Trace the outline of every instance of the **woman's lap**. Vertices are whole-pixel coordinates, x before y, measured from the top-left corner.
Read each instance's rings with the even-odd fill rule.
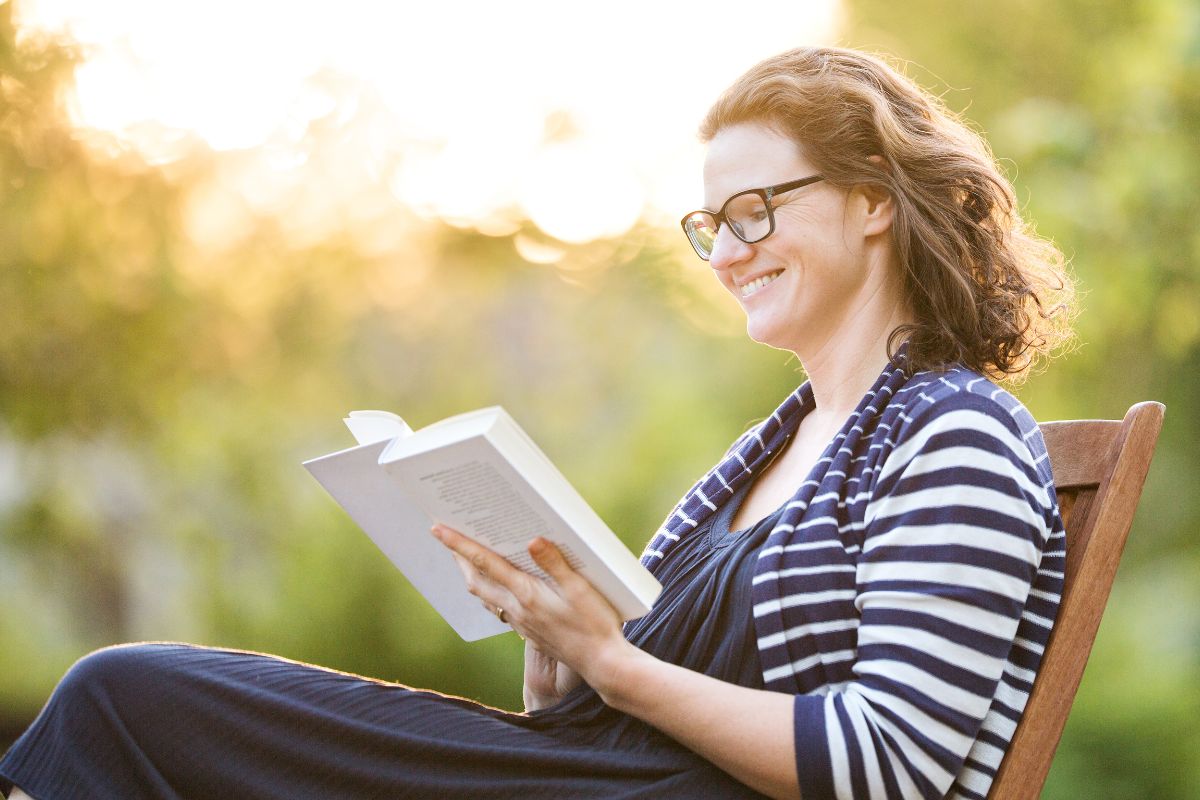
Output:
[[[531,729],[522,717],[455,698],[255,653],[172,644],[144,644],[105,648],[82,659],[69,670],[36,722],[0,763],[0,773],[39,800],[62,797],[163,798],[230,796],[273,798],[560,796],[662,796],[687,790],[701,776],[707,784],[730,779],[686,753],[651,750],[628,752],[564,743],[560,735]]]

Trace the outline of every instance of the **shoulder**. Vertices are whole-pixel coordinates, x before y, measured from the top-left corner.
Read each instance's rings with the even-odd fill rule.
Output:
[[[909,535],[920,530],[962,538],[957,526],[1005,533],[1039,549],[1057,526],[1057,501],[1040,430],[1028,411],[1012,394],[975,372],[958,369],[937,373],[918,373],[897,389],[888,407],[893,423],[886,428],[863,516],[873,536],[900,528]]]
[[[916,373],[897,389],[883,415],[887,424],[888,439],[898,445],[934,431],[945,432],[956,429],[968,430],[979,429],[1000,431],[1021,441],[1020,450],[1040,448],[1039,430],[1036,421],[1020,401],[1009,392],[978,373],[964,368],[953,368],[945,371]]]
[[[1030,481],[1044,488],[1051,487],[1049,462],[1037,422],[1017,398],[979,373],[960,367],[938,372],[921,372],[909,377],[895,392],[883,413],[877,437],[883,459],[882,469],[878,477],[883,483],[887,474],[896,472],[916,458],[938,452],[944,453],[940,461],[954,460],[968,466],[974,458],[1001,457],[1027,476]]]
[[[939,372],[920,372],[912,376],[896,390],[889,410],[893,411],[899,424],[896,434],[911,435],[913,429],[936,423],[943,417],[954,415],[960,418],[977,417],[990,419],[1019,435],[1024,436],[1037,429],[1037,423],[1016,397],[984,376],[974,371],[959,367]]]

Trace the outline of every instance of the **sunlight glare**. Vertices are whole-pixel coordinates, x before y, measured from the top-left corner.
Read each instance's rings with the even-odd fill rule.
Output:
[[[568,243],[582,243],[597,239],[619,236],[629,230],[641,215],[644,200],[642,186],[623,161],[614,158],[595,142],[574,141],[548,145],[541,149],[529,166],[521,187],[520,204],[533,222],[549,235]]]
[[[344,0],[335,7],[301,0],[212,0],[199,6],[146,0],[24,0],[13,7],[18,26],[68,34],[84,46],[72,108],[76,125],[112,132],[161,162],[179,151],[153,140],[188,133],[217,151],[264,151],[282,139],[299,144],[324,136],[309,148],[343,148],[337,157],[294,158],[290,165],[311,183],[321,164],[364,162],[337,180],[363,180],[425,216],[502,231],[522,209],[544,232],[567,243],[619,235],[642,219],[666,225],[699,202],[701,153],[694,127],[721,89],[757,59],[799,44],[820,44],[835,40],[840,26],[839,0],[763,0],[749,13],[730,14],[728,3],[708,1],[678,5],[611,0],[602,7],[541,0],[388,5],[367,0]],[[558,115],[567,115],[576,129],[564,142],[546,137],[545,123]],[[338,187],[327,202],[354,202],[355,192]]]

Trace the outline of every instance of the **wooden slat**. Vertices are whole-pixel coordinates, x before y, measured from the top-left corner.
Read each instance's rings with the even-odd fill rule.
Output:
[[[1147,402],[1133,406],[1122,421],[1090,420],[1046,423],[1042,426],[1067,528],[1068,552],[1064,591],[1058,617],[1023,716],[988,796],[1000,800],[1034,800],[1039,796],[1086,665],[1148,471],[1166,409],[1159,403]]]
[[[1117,420],[1075,420],[1043,423],[1040,427],[1051,461],[1056,487],[1060,491],[1088,486],[1095,487],[1101,482],[1107,469],[1111,469],[1113,464],[1109,457],[1110,447],[1121,432],[1122,422]]]

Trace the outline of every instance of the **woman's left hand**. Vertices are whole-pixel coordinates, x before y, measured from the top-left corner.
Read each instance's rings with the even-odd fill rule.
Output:
[[[549,580],[542,580],[515,567],[493,551],[450,528],[440,524],[433,527],[433,535],[451,550],[471,592],[494,614],[503,609],[504,619],[524,638],[545,655],[571,667],[598,691],[605,677],[598,673],[622,648],[631,647],[622,634],[620,615],[598,591],[572,568],[555,545],[542,537],[536,537],[528,544],[528,551],[536,564],[549,576]]]

